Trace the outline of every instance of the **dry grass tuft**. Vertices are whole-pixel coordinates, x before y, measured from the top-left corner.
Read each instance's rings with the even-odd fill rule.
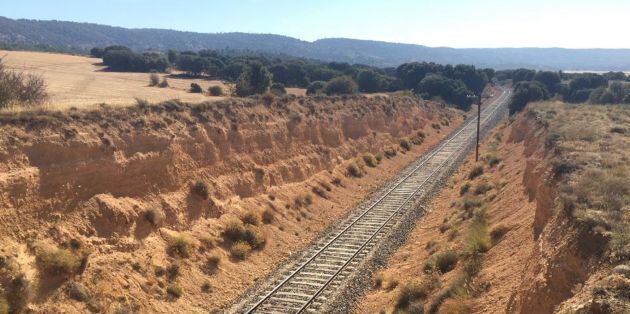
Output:
[[[166,290],[168,295],[171,297],[175,298],[179,298],[183,296],[184,291],[182,287],[178,284],[174,283],[174,284],[169,285]]]
[[[52,245],[40,244],[35,246],[35,253],[38,263],[44,271],[51,275],[64,276],[71,276],[80,272],[87,264],[88,253],[86,251],[78,250],[72,250],[63,248],[59,248]]]
[[[188,258],[192,255],[195,246],[192,238],[187,235],[183,234],[178,234],[173,236],[168,240],[167,245],[167,253],[171,256],[181,258]]]
[[[202,181],[196,181],[191,187],[190,192],[191,190],[191,194],[195,195],[205,200],[209,199],[209,189],[208,184]]]
[[[241,218],[241,221],[246,224],[257,226],[260,225],[262,220],[260,215],[256,212],[252,210],[249,210],[251,211],[247,211]]]
[[[362,167],[355,161],[351,161],[347,166],[347,170],[349,178],[350,177],[360,178],[365,175],[365,173]]]
[[[374,156],[370,153],[365,153],[362,157],[364,162],[368,167],[372,167],[373,168],[378,166],[378,162]]]
[[[453,270],[459,259],[459,255],[454,251],[445,251],[434,254],[425,264],[423,268],[425,272],[429,273],[436,270],[443,274]]]
[[[471,180],[472,180],[478,177],[484,173],[484,170],[482,165],[480,164],[476,164],[471,170],[468,175],[468,179]]]
[[[407,138],[401,138],[399,142],[400,147],[405,151],[407,151],[411,150],[412,146],[412,145],[411,141]]]
[[[414,279],[407,282],[401,286],[400,290],[396,299],[396,303],[395,307],[398,309],[407,309],[413,304],[423,300],[438,286],[436,280],[430,280],[432,279],[424,280]]]
[[[252,247],[247,243],[243,242],[239,242],[235,244],[230,248],[230,252],[231,256],[238,260],[242,260],[246,259],[249,254],[252,250]]]

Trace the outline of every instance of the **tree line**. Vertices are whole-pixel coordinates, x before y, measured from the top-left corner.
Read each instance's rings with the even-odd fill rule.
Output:
[[[539,71],[528,69],[496,71],[495,76],[499,82],[512,81],[514,93],[510,106],[510,112],[514,113],[520,111],[530,102],[554,98],[561,99],[569,103],[582,103],[587,102],[595,104],[616,104],[623,103],[630,104],[630,77],[621,72],[610,72],[601,74],[591,73],[567,73],[560,71]]]
[[[306,88],[309,95],[320,94],[335,95],[361,92],[366,93],[390,92],[409,90],[426,99],[438,98],[467,111],[473,100],[470,95],[479,95],[488,82],[494,77],[494,71],[490,69],[478,69],[470,65],[443,65],[432,63],[405,63],[396,68],[379,68],[365,65],[322,61],[252,52],[242,52],[219,50],[181,51],[170,50],[166,53],[136,53],[124,46],[111,46],[104,48],[93,48],[91,52],[92,56],[103,59],[103,63],[113,71],[147,72],[152,71],[164,72],[173,69],[183,71],[185,76],[213,78],[235,83],[235,94],[242,96],[264,93],[274,84],[276,90],[282,90],[286,87]]]

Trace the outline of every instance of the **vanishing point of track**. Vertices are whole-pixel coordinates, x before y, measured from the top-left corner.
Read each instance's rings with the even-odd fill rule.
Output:
[[[266,289],[239,311],[245,313],[290,313],[319,312],[321,307],[327,300],[325,292],[339,287],[346,274],[350,273],[400,219],[413,200],[428,189],[429,182],[436,180],[440,171],[455,159],[463,157],[474,138],[476,130],[476,118],[469,120],[447,139],[425,156],[403,171],[399,179],[393,182],[382,194],[377,196],[372,202],[356,211],[315,245],[311,246],[298,262],[287,270]],[[504,90],[501,95],[485,108],[481,114],[482,127],[495,117],[503,109],[510,95],[510,91]]]

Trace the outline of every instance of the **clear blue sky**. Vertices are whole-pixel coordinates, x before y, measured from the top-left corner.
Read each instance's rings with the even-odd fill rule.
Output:
[[[432,46],[471,47],[555,47],[578,48],[630,48],[630,39],[627,35],[630,19],[630,0],[399,0],[380,1],[362,0],[191,0],[187,1],[167,0],[1,0],[0,15],[12,18],[52,19],[95,23],[136,28],[162,28],[202,32],[245,32],[281,34],[310,41],[328,37],[341,37],[421,44]]]

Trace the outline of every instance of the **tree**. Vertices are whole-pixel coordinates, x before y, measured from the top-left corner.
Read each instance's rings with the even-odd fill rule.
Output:
[[[193,93],[202,93],[203,91],[203,90],[199,84],[195,83],[191,83],[190,86],[190,92]]]
[[[324,90],[326,86],[326,83],[322,81],[315,81],[310,83],[306,91],[306,94],[309,95],[314,95],[318,94],[323,93]]]
[[[539,71],[534,75],[534,80],[540,82],[547,90],[552,96],[560,91],[560,87],[561,81],[560,76],[557,72],[547,71]]]
[[[466,111],[470,109],[473,100],[469,97],[472,93],[461,80],[454,80],[438,74],[429,74],[420,82],[414,91],[418,94],[424,94],[430,97],[440,97],[445,101],[454,105],[458,108]]]
[[[533,80],[536,73],[536,71],[534,70],[526,69],[522,68],[520,69],[514,70],[511,77],[513,81],[513,85],[523,81],[531,81]]]
[[[105,52],[106,51],[102,48],[98,47],[95,47],[90,50],[90,55],[93,57],[98,58],[102,58]]]
[[[509,107],[510,114],[514,114],[523,110],[524,107],[530,102],[542,100],[549,98],[547,92],[543,85],[536,81],[528,82],[530,81],[523,81],[516,84],[514,88],[514,93],[511,101]]]
[[[386,89],[385,87],[386,83],[382,76],[382,75],[371,69],[366,70],[362,70],[358,72],[357,79],[358,87],[361,92],[372,93],[382,91]]]
[[[215,85],[209,87],[208,91],[211,96],[222,96],[223,94],[223,89],[219,86]]]
[[[255,94],[262,94],[268,90],[272,81],[272,75],[262,63],[258,62],[253,62],[248,66],[247,70],[240,75],[237,81],[236,88],[236,95],[243,97]]]
[[[273,83],[270,88],[270,90],[274,95],[279,96],[286,95],[287,93],[284,85],[280,83]]]
[[[354,94],[358,92],[358,87],[356,83],[350,77],[346,76],[341,76],[343,77],[338,77],[333,79],[327,83],[325,89],[324,87],[324,92],[328,95],[337,95],[350,94]]]
[[[14,105],[22,107],[27,106],[36,106],[42,104],[48,97],[44,80],[41,76],[33,74],[26,74],[19,72],[7,70],[4,66],[1,57],[0,60],[0,109],[6,108]]]

